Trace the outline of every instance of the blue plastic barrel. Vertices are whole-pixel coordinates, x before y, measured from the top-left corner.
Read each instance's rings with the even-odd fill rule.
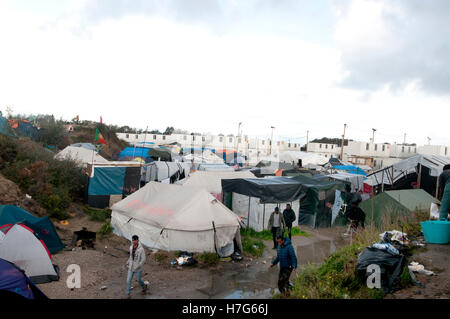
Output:
[[[426,242],[436,244],[448,244],[450,241],[450,221],[425,221],[420,223],[423,231]]]

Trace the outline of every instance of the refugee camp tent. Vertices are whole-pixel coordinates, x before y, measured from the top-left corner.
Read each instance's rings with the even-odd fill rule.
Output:
[[[121,200],[125,197],[139,189],[140,185],[142,164],[135,162],[122,162],[97,163],[93,165],[89,163],[87,167],[88,183],[86,188],[87,192],[87,202],[91,207],[100,208],[110,207],[115,203]]]
[[[281,212],[287,203],[291,204],[293,210],[298,216],[299,200],[303,193],[302,185],[298,182],[290,178],[284,177],[274,177],[265,179],[254,178],[224,179],[221,181],[224,194],[224,201],[229,208],[235,213],[240,216],[244,225],[257,231],[261,231],[267,228],[269,218],[275,207],[280,207]]]
[[[61,240],[48,216],[43,217],[39,218],[32,215],[25,210],[17,206],[9,205],[0,205],[0,226],[8,225],[12,225],[18,223],[22,223],[33,230],[44,242],[49,250],[52,254],[57,252],[63,249],[64,245]]]
[[[359,175],[343,172],[339,172],[341,173],[338,173],[320,176],[321,177],[315,177],[321,179],[319,178],[326,179],[327,178],[331,180],[335,180],[342,181],[351,185],[351,192],[365,191],[364,190],[364,182],[365,178],[363,175]]]
[[[199,164],[196,170],[201,171],[230,171],[228,172],[234,171],[234,168],[225,164],[206,164],[201,163],[203,164]]]
[[[34,285],[34,283],[26,276],[25,272],[14,264],[4,259],[0,258],[0,293],[8,292],[12,293],[8,296],[8,298],[16,295],[30,300],[43,300],[48,299],[42,291]],[[3,297],[1,293],[0,296]]]
[[[393,189],[409,189],[414,188],[416,184],[420,181],[420,188],[435,196],[437,191],[439,191],[437,181],[439,176],[442,172],[445,165],[450,164],[450,157],[431,155],[416,155],[379,170],[367,175],[367,179],[366,183],[371,186],[377,188],[378,191]]]
[[[4,233],[5,235],[0,243],[0,258],[4,259],[13,263],[20,268],[24,270],[26,275],[36,284],[59,280],[59,276],[57,267],[52,265],[51,256],[43,240],[41,240],[35,232],[23,224],[19,223],[14,225],[7,225],[0,227],[0,231]]]
[[[261,161],[251,170],[253,174],[258,177],[270,176],[274,176],[278,170],[291,170],[296,168],[291,164],[293,163],[278,162],[268,161],[262,160],[264,161]]]
[[[162,161],[166,161],[171,162],[175,153],[170,150],[172,149],[164,148],[157,147],[159,148],[153,148],[149,149],[148,153],[150,157],[151,157],[155,160]]]
[[[337,181],[328,181],[315,178],[310,178],[303,176],[296,176],[291,178],[300,183],[303,187],[304,196],[301,198],[300,205],[300,209],[298,221],[298,225],[307,225],[314,228],[325,227],[331,227],[332,213],[330,209],[325,206],[326,202],[334,204],[336,200],[336,190],[339,193],[345,189],[344,183]],[[340,225],[342,221],[339,219],[332,225]]]
[[[279,153],[279,158],[280,162],[285,162],[290,163],[295,162],[296,166],[300,159],[303,167],[307,167],[310,165],[323,165],[329,162],[329,159],[323,156],[313,153],[309,152],[295,151],[283,151]]]
[[[360,208],[366,213],[366,224],[372,224],[376,226],[381,226],[384,218],[388,222],[393,219],[401,219],[410,217],[414,211],[429,211],[432,203],[439,203],[439,201],[421,189],[411,189],[407,190],[403,190],[387,191],[379,194],[370,199],[364,201],[359,204]]]
[[[161,182],[165,180],[170,179],[170,183],[174,183],[175,181],[183,179],[190,175],[191,164],[187,163],[179,162],[154,161],[154,162],[146,164],[142,166],[142,180],[146,183],[152,181],[156,181]]]
[[[235,171],[231,172],[211,171],[195,171],[188,177],[180,181],[176,182],[176,184],[194,187],[202,188],[206,190],[210,193],[217,199],[222,202],[222,189],[221,180],[225,179],[242,178],[254,178],[255,176],[249,171]]]
[[[359,167],[355,165],[336,165],[332,167],[336,170],[346,172],[351,174],[360,175],[366,176],[367,174],[364,170]]]
[[[242,247],[240,237],[240,226],[238,217],[204,189],[185,186],[150,182],[137,192],[112,206],[112,215],[111,224],[116,235],[124,237],[130,240],[132,235],[138,235],[141,243],[146,247],[172,251],[176,250],[194,252],[216,252],[221,256],[230,256],[237,248],[242,254]]]
[[[97,149],[96,148],[95,145],[94,145],[91,143],[73,143],[75,144],[71,144],[70,146],[75,147],[81,147],[92,151]]]
[[[80,166],[86,167],[90,163],[108,163],[108,161],[97,153],[97,151],[89,150],[83,147],[68,146],[53,157],[58,160],[62,160],[69,159],[75,161],[80,164]]]
[[[196,163],[200,163],[219,164],[223,164],[224,160],[209,150],[205,150],[202,152],[195,152],[192,154],[188,154],[183,156],[182,159],[183,162],[192,162],[192,160]]]
[[[135,159],[135,158],[139,158],[145,161],[146,163],[154,161],[149,154],[149,152],[150,148],[146,147],[125,147],[121,152],[119,156],[119,160],[122,161],[131,161]]]

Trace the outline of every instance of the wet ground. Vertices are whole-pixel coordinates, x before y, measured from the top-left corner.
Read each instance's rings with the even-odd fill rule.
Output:
[[[276,255],[276,250],[271,249],[274,244],[270,241],[265,241],[266,248],[262,257],[257,259],[247,258],[239,262],[221,262],[215,267],[204,267],[198,266],[189,267],[171,266],[170,261],[175,258],[173,252],[153,252],[147,249],[147,259],[144,269],[144,279],[150,282],[149,289],[146,295],[142,295],[135,279],[133,281],[132,298],[138,299],[184,298],[198,299],[212,298],[216,299],[239,298],[251,299],[258,298],[269,298],[277,291],[278,268],[269,269],[270,263]],[[49,298],[82,298],[86,299],[97,298],[125,298],[126,271],[124,266],[128,256],[129,241],[114,235],[104,240],[97,240],[96,249],[89,249],[83,250],[79,248],[59,252],[53,256],[53,263],[60,267],[60,280],[38,286]],[[348,239],[344,239],[341,235],[345,230],[341,228],[320,229],[316,230],[305,227],[301,227],[312,235],[308,237],[292,237],[300,266],[307,263],[320,263],[333,252],[348,243]],[[88,226],[88,230],[96,231],[100,228],[102,223],[88,221],[86,217],[79,220],[74,219],[69,226],[65,226],[66,230],[59,229],[60,236],[66,244],[70,243],[73,230],[79,230],[82,226]],[[70,274],[66,270],[69,264],[80,264],[82,274],[81,281],[81,288],[72,290],[68,288],[66,282]],[[163,260],[158,260],[157,254],[165,254]]]

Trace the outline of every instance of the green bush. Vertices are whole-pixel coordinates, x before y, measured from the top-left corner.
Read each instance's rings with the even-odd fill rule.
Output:
[[[113,228],[110,223],[111,222],[105,222],[107,223],[103,224],[99,231],[97,232],[100,236],[101,237],[111,234],[113,232]]]
[[[90,216],[90,220],[93,221],[101,221],[105,222],[107,219],[111,218],[111,210],[109,209],[96,209],[89,207],[84,207],[83,209],[85,213],[86,214]]]

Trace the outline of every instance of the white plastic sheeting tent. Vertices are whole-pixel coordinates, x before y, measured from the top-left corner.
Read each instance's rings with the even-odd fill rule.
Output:
[[[178,184],[187,186],[203,188],[210,193],[216,198],[221,201],[222,190],[221,179],[246,178],[255,178],[254,174],[249,171],[235,171],[231,172],[213,171],[196,171],[191,174],[188,178],[175,182]]]
[[[60,279],[53,265],[52,266],[51,256],[44,242],[36,237],[33,230],[20,223],[15,225],[3,226],[0,232],[5,232],[5,235],[0,242],[0,258],[4,259],[13,263],[24,271],[27,276],[36,284],[48,282]]]
[[[152,181],[156,181],[160,182],[169,178],[170,178],[176,174],[184,175],[185,178],[190,174],[191,164],[187,163],[179,162],[170,162],[156,161],[151,163],[143,165],[142,170],[143,180],[146,182]]]
[[[290,163],[295,162],[296,165],[301,158],[303,167],[314,166],[319,166],[324,165],[329,162],[329,158],[313,153],[308,152],[294,151],[284,151],[279,153],[279,162],[285,162]]]
[[[142,244],[148,247],[170,251],[178,250],[194,252],[217,252],[221,256],[229,256],[235,251],[234,240],[237,244],[238,248],[242,253],[239,218],[225,206],[204,189],[178,185],[150,182],[144,187],[113,206],[112,211],[111,223],[115,234],[131,240],[132,235],[138,235]]]
[[[55,155],[54,158],[58,160],[70,159],[75,161],[80,164],[80,166],[86,167],[87,164],[108,163],[109,161],[104,158],[97,153],[97,151],[89,150],[85,147],[67,146],[67,147]]]
[[[364,189],[364,183],[365,177],[366,176],[347,173],[342,172],[342,173],[331,174],[326,176],[335,180],[344,181],[350,183],[351,183],[351,190],[352,192],[363,191]]]
[[[298,224],[298,218],[300,201],[298,201],[276,204],[264,204],[260,203],[260,198],[252,197],[236,193],[232,193],[232,210],[236,215],[240,216],[242,224],[254,230],[259,232],[267,229],[270,215],[278,205],[281,214],[286,207],[286,204],[290,204],[296,215],[296,219],[293,224]]]
[[[431,155],[415,155],[385,168],[368,175],[365,183],[372,186],[383,184],[391,185],[403,177],[411,173],[417,172],[417,168],[419,164],[430,169],[430,175],[437,177],[441,174],[445,165],[450,164],[450,157]]]
[[[219,164],[223,164],[224,162],[223,158],[220,157],[213,153],[209,150],[204,150],[203,152],[199,153],[189,154],[182,157],[182,161],[184,162],[188,162],[192,163],[192,159],[195,163],[200,163]]]
[[[225,164],[199,164],[197,168],[196,166],[196,170],[201,171],[227,171],[232,172],[230,171],[235,171],[234,168]]]

